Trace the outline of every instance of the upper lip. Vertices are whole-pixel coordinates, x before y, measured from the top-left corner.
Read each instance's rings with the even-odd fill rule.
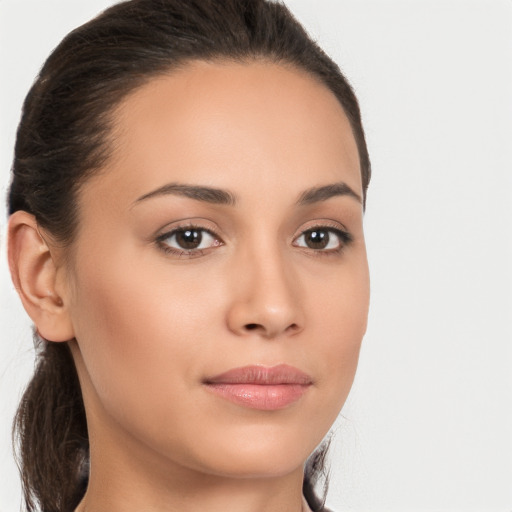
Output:
[[[267,367],[262,365],[254,365],[235,368],[218,375],[205,379],[205,384],[252,384],[267,385],[290,384],[296,384],[305,385],[312,384],[312,378],[308,375],[295,367],[284,364],[271,367]]]

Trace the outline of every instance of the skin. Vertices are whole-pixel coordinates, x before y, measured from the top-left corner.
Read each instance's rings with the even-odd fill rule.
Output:
[[[79,194],[79,230],[73,246],[64,252],[51,244],[50,234],[37,235],[33,219],[22,211],[10,220],[11,269],[22,299],[42,335],[55,342],[77,338],[70,342],[84,396],[91,444],[91,476],[88,491],[77,511],[178,511],[299,512],[304,462],[328,431],[344,403],[353,380],[368,314],[369,280],[363,229],[362,190],[357,148],[347,118],[332,92],[301,71],[265,62],[240,64],[195,62],[177,72],[154,79],[124,100],[114,115],[113,156],[104,170],[86,182]],[[237,367],[255,364],[271,366],[285,362],[312,376],[313,383],[299,401],[277,411],[260,411],[236,405],[205,390],[204,379]],[[137,200],[169,183],[206,186],[229,191],[236,204],[216,204],[168,192]],[[213,232],[211,238],[203,233],[204,249],[184,252],[172,237],[160,237],[175,228],[192,225]],[[304,204],[296,203],[304,191],[342,182],[354,192]],[[328,248],[309,247],[302,233],[319,225],[330,241]],[[346,243],[334,230],[349,232],[353,241]],[[17,261],[37,261],[41,264],[18,265]]]

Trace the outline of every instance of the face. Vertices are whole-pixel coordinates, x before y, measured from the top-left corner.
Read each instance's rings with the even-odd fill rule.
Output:
[[[170,75],[153,79],[126,99],[115,113],[114,154],[106,168],[83,186],[79,198],[79,232],[66,268],[66,299],[77,342],[72,348],[83,390],[92,442],[106,452],[120,448],[144,462],[212,474],[239,477],[281,475],[301,466],[327,432],[342,407],[351,386],[367,319],[369,282],[362,222],[361,181],[357,148],[346,116],[332,92],[300,71],[268,63],[232,64],[197,63]],[[233,369],[257,367],[226,374]]]

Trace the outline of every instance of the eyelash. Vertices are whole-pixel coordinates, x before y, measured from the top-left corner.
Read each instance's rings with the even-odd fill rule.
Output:
[[[213,231],[198,225],[190,224],[175,227],[170,231],[163,233],[156,238],[156,244],[164,253],[173,255],[179,257],[186,257],[191,258],[203,256],[210,249],[224,245],[222,239]],[[331,256],[341,254],[345,248],[353,242],[353,236],[347,231],[340,228],[323,224],[318,224],[307,228],[294,238],[294,246],[304,249],[308,252],[316,256]],[[213,238],[217,243],[204,249],[190,249],[171,247],[165,241],[181,232],[188,231],[204,233]],[[335,234],[339,241],[338,247],[330,249],[317,249],[295,245],[295,242],[307,234],[316,231],[322,231]]]
[[[309,233],[320,231],[328,232],[330,234],[334,233],[338,239],[338,247],[330,249],[315,249],[307,247],[300,247],[315,256],[324,257],[340,255],[344,250],[347,247],[353,242],[353,236],[346,230],[331,225],[321,224],[317,224],[312,226],[311,226],[301,232],[300,235],[294,238],[294,242]]]
[[[184,256],[190,258],[199,257],[204,255],[208,249],[224,245],[221,239],[216,233],[211,230],[198,225],[190,224],[186,224],[177,227],[157,237],[156,242],[159,248],[167,254],[169,254],[180,257]],[[186,248],[179,249],[168,245],[165,241],[179,233],[187,231],[186,230],[206,233],[219,243],[205,249],[184,249]]]

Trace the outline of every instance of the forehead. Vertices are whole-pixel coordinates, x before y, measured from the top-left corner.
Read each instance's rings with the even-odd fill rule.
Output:
[[[339,102],[329,89],[307,74],[292,67],[261,61],[246,63],[221,62],[209,63],[200,61],[168,74],[156,77],[124,99],[114,114],[114,154],[106,172],[100,175],[99,184],[109,188],[115,183],[117,189],[124,190],[134,199],[136,195],[171,182],[193,182],[231,189],[240,186],[256,188],[272,181],[272,187],[303,188],[344,180],[356,191],[361,191],[361,182],[358,152],[349,122]]]

